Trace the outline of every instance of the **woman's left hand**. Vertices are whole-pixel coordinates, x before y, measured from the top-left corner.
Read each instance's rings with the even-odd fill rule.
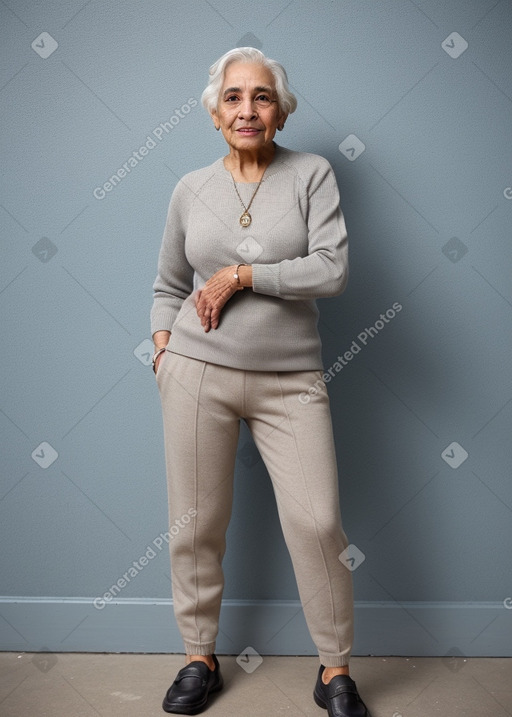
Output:
[[[237,266],[230,266],[222,269],[215,273],[205,284],[202,289],[197,292],[196,299],[196,310],[206,333],[212,328],[215,329],[219,326],[220,314],[224,306],[234,293],[243,288],[234,278]]]

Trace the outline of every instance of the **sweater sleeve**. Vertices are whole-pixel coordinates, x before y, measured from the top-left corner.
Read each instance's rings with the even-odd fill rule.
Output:
[[[191,200],[192,192],[187,189],[184,183],[180,181],[173,192],[169,205],[164,233],[158,261],[158,272],[153,286],[154,296],[151,312],[151,335],[160,330],[171,331],[183,301],[193,292],[193,283],[194,271],[188,262],[185,253],[185,242],[187,221]]]
[[[304,184],[304,194],[299,201],[304,202],[308,229],[308,256],[287,259],[275,264],[252,264],[253,291],[285,299],[298,300],[334,296],[344,291],[348,278],[348,241],[344,218],[339,205],[339,193],[334,173],[329,163],[324,158],[318,158],[319,162]]]

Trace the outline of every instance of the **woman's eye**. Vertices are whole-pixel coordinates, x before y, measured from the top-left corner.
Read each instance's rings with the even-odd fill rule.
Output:
[[[233,96],[228,96],[226,99],[227,102],[235,102],[239,101],[239,98],[237,96],[231,95]]]

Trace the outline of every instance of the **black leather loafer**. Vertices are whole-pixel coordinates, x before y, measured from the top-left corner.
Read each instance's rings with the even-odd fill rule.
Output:
[[[327,710],[329,717],[371,717],[370,713],[361,699],[358,693],[355,682],[347,675],[338,675],[332,678],[328,684],[324,684],[322,680],[322,675],[325,668],[322,664],[319,670],[317,681],[314,691],[314,699],[317,705]]]
[[[210,670],[206,664],[200,661],[193,661],[179,671],[173,683],[167,692],[162,705],[164,711],[171,713],[194,715],[200,713],[206,706],[210,694],[222,689],[223,682],[218,661],[214,654],[215,671]]]

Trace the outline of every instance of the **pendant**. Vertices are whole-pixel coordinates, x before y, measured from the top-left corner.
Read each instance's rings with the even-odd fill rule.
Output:
[[[248,227],[251,223],[252,219],[250,214],[246,211],[241,215],[239,221],[242,227]]]

